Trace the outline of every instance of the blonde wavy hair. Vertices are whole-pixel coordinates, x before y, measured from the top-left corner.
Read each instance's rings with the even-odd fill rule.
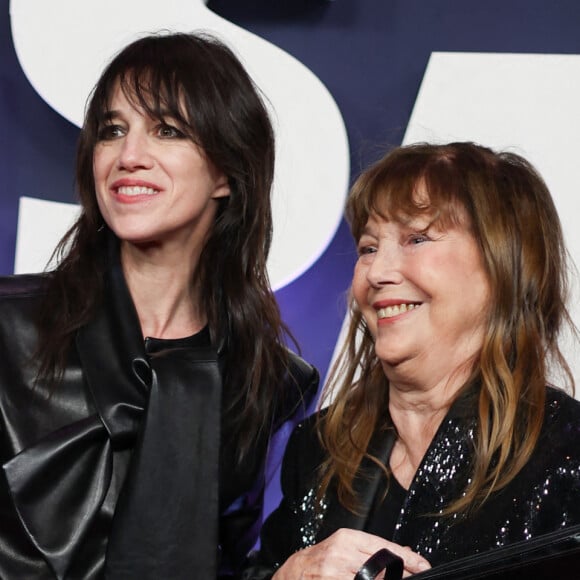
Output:
[[[558,344],[558,339],[565,324],[576,332],[566,306],[569,283],[568,259],[559,218],[551,196],[543,180],[531,164],[519,155],[508,152],[496,153],[489,149],[472,143],[452,143],[444,145],[418,144],[396,148],[360,175],[349,193],[346,213],[354,238],[357,242],[370,215],[377,214],[387,218],[427,216],[444,227],[459,222],[458,207],[468,214],[473,237],[478,243],[490,283],[491,295],[486,331],[479,357],[474,361],[470,376],[458,396],[470,385],[479,385],[478,420],[471,480],[463,496],[446,508],[445,514],[456,513],[481,506],[489,495],[507,485],[528,461],[536,445],[543,421],[548,371],[553,366],[560,369],[570,390],[574,392],[574,378]],[[351,298],[351,320],[343,351],[333,368],[323,401],[332,399],[319,424],[319,435],[329,457],[321,469],[321,496],[325,493],[331,481],[336,481],[339,500],[347,509],[356,510],[353,482],[362,458],[366,456],[380,465],[388,477],[390,469],[367,452],[374,431],[394,429],[388,414],[389,385],[374,351],[373,339],[359,310]],[[428,203],[417,199],[416,192],[418,183],[428,192]]]

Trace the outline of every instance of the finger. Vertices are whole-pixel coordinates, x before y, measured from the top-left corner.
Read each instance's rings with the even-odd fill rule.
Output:
[[[345,529],[340,529],[330,537],[336,541],[336,545],[344,549],[354,545],[360,554],[366,559],[379,550],[385,548],[403,559],[405,569],[412,573],[416,573],[431,568],[430,564],[427,560],[407,546],[402,546],[379,537],[362,531]]]

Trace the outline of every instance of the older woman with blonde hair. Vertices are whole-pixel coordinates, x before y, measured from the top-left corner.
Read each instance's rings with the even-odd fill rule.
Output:
[[[295,430],[286,453],[283,471],[283,501],[263,527],[261,549],[245,578],[353,578],[373,553],[384,547],[403,559],[406,576],[469,555],[536,537],[580,522],[580,404],[562,390],[550,385],[549,372],[558,368],[573,392],[574,380],[557,342],[564,327],[572,324],[565,304],[568,287],[567,254],[556,209],[544,181],[527,161],[513,153],[497,153],[469,142],[444,145],[418,144],[395,149],[361,175],[352,188],[346,209],[359,254],[352,283],[352,315],[347,339],[327,395],[330,404]]]

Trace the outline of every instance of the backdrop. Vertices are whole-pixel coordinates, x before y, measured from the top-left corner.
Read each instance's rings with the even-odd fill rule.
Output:
[[[218,31],[239,54],[269,99],[277,131],[279,160],[274,198],[276,232],[269,268],[283,315],[299,342],[304,356],[326,374],[343,324],[346,291],[356,256],[341,214],[343,201],[352,177],[391,146],[410,141],[466,139],[522,153],[535,163],[553,191],[573,256],[580,257],[580,231],[577,224],[580,177],[577,169],[580,150],[580,3],[576,0],[235,0],[138,0],[83,2],[69,0],[0,0],[0,274],[43,269],[52,247],[76,212],[73,178],[74,149],[85,99],[103,63],[121,46],[138,34],[163,28],[185,30],[200,28]],[[564,345],[577,376],[580,362],[576,346]],[[578,322],[578,294],[575,290],[572,311]]]

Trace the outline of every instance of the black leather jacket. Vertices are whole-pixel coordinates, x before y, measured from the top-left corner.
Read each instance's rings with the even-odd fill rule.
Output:
[[[85,579],[101,577],[109,532],[117,500],[131,456],[133,441],[129,438],[114,438],[110,432],[119,406],[128,404],[124,394],[130,389],[133,360],[145,356],[143,340],[131,327],[136,322],[122,313],[132,311],[132,304],[121,305],[111,319],[113,325],[107,332],[95,322],[84,328],[70,352],[62,383],[51,391],[41,383],[35,384],[37,337],[35,319],[43,294],[44,275],[0,277],[0,464],[3,468],[0,473],[0,577],[7,580],[60,578]],[[255,542],[261,516],[265,458],[271,433],[265,433],[256,443],[252,456],[241,467],[234,462],[233,449],[222,445],[220,455],[220,535],[223,577],[238,570],[247,551]],[[277,409],[273,430],[285,420],[304,413],[305,407],[316,391],[318,380],[316,370],[291,353],[290,378],[286,379],[290,395],[283,408]]]

